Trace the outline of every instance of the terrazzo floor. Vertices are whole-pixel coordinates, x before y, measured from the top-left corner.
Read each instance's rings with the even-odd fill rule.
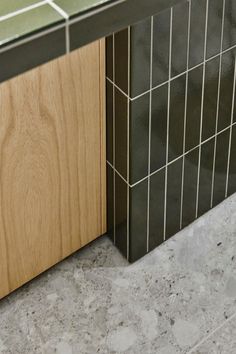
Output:
[[[129,266],[106,236],[101,238],[25,286],[0,302],[0,353],[5,354],[29,353],[52,354],[116,354],[120,353],[135,354],[169,354],[184,353],[201,354],[236,353],[236,195],[234,195],[138,262]]]

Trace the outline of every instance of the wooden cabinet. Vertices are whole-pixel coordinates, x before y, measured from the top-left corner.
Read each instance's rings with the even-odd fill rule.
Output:
[[[106,232],[105,160],[104,77],[104,40],[89,45],[72,53],[19,76],[0,85],[0,298],[17,288],[102,234]]]

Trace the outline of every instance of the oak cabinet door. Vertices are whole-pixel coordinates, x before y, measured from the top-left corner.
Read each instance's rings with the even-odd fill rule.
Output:
[[[106,232],[105,187],[105,136],[104,103],[104,40],[93,43],[68,55],[48,63],[10,80],[0,85],[0,298],[17,288],[102,234]]]

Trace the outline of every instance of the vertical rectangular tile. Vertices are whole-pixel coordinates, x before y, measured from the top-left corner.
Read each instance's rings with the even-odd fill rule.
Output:
[[[164,232],[164,210],[165,188],[165,169],[163,169],[151,176],[150,185],[150,197],[149,228],[149,250],[151,250],[158,246],[163,242]]]
[[[115,89],[115,157],[115,167],[118,172],[127,180],[127,133],[128,135],[127,127],[128,113],[127,115],[128,107],[129,103],[127,97],[122,94],[118,89]]]
[[[220,60],[218,56],[206,63],[205,80],[204,103],[203,111],[202,134],[202,141],[206,140],[215,134],[216,125],[217,105],[218,93],[219,71],[219,66]]]
[[[169,165],[167,169],[168,170],[167,181],[167,189],[166,212],[166,240],[172,236],[180,230],[180,220],[181,200],[181,196],[182,174],[182,158],[181,158]]]
[[[197,190],[198,170],[199,152],[199,148],[196,148],[185,156],[184,175],[183,198],[182,226],[184,227],[188,225],[195,220],[196,214],[196,204]]]
[[[183,154],[183,145],[184,125],[185,103],[185,94],[186,74],[184,74],[170,82],[170,102],[169,125],[169,136],[168,159],[169,162],[175,159]]]
[[[198,216],[202,215],[209,210],[210,210],[211,206],[211,200],[212,182],[213,164],[214,148],[214,144],[215,140],[213,137],[212,139],[202,145],[201,150],[201,163],[200,167],[199,190],[198,212]]]
[[[114,35],[115,39],[114,41],[115,71],[115,76],[114,80],[116,85],[124,92],[128,95],[129,89],[129,79],[128,75],[129,75],[128,71],[129,49],[129,33],[128,29],[124,29]]]
[[[110,35],[110,36],[106,38],[106,75],[109,79],[113,81],[113,35]]]
[[[235,50],[230,50],[232,51],[227,52],[222,55],[222,60],[221,83],[220,98],[219,107],[218,130],[218,132],[225,128],[229,126],[231,122],[232,99],[233,91],[234,74],[235,54]]]
[[[114,183],[114,179],[113,177],[114,171],[109,164],[106,165],[107,181],[107,232],[109,236],[110,236],[113,241],[114,238]]]
[[[167,84],[166,84],[156,89],[152,92],[152,118],[151,116],[152,121],[151,140],[151,172],[153,172],[164,166],[166,163],[166,149],[167,127],[167,108],[168,92],[168,88]]]
[[[169,74],[169,53],[170,31],[170,9],[162,12],[154,16],[153,27],[153,75],[152,79],[153,87],[155,87],[160,84],[168,80]]]
[[[228,182],[228,196],[234,193],[236,193],[236,126],[234,125],[232,129],[232,138],[230,156],[229,177]]]
[[[130,189],[130,252],[129,261],[133,262],[145,255],[147,252],[147,202],[148,184],[147,179],[134,187]]]
[[[113,86],[107,79],[106,81],[106,158],[112,165],[113,163]]]
[[[229,139],[230,129],[227,129],[227,130],[221,133],[217,136],[217,142],[216,155],[215,168],[214,185],[213,202],[213,206],[215,206],[225,199],[226,183],[226,179],[227,167],[228,157]]]
[[[199,64],[203,61],[204,57],[204,49],[205,33],[206,11],[206,0],[192,0],[191,3],[190,36],[190,40],[189,67],[193,67]]]
[[[127,224],[127,184],[122,180],[118,174],[115,174],[115,233],[116,245],[123,255],[126,257],[127,253],[127,239],[128,235]]]
[[[180,74],[186,71],[187,61],[187,57],[188,35],[188,22],[189,6],[189,2],[185,2],[173,7],[173,11],[172,34],[172,46],[171,69],[171,75],[172,77]]]
[[[130,185],[137,182],[148,175],[148,163],[149,141],[149,97],[150,93],[148,93],[135,100],[130,103],[130,163]]]
[[[202,65],[194,69],[189,72],[188,82],[187,105],[186,129],[186,151],[187,151],[195,147],[199,144],[200,134],[201,109],[202,93],[202,87],[203,69]]]
[[[236,4],[235,0],[225,0],[225,8],[224,27],[224,31],[223,48],[224,50],[229,48],[235,45],[236,43]]]
[[[134,97],[150,89],[150,69],[151,37],[151,18],[149,18],[132,26],[131,27],[131,31],[130,54],[130,96]]]
[[[223,17],[223,4],[224,0],[209,0],[208,19],[207,40],[207,51],[206,55],[207,59],[215,55],[220,53],[221,45],[222,19],[223,21],[222,15]]]

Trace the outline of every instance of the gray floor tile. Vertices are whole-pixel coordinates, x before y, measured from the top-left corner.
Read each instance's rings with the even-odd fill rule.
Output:
[[[195,349],[191,351],[191,354],[235,354],[236,352],[236,316],[234,316],[221,327],[212,334],[204,343],[200,345]]]
[[[186,353],[236,312],[236,195],[234,195],[148,255],[130,266],[126,262],[108,239],[103,237],[25,286],[0,302],[0,354],[32,353],[49,354],[55,353],[64,354],[114,354],[118,353],[133,354],[171,354]]]

